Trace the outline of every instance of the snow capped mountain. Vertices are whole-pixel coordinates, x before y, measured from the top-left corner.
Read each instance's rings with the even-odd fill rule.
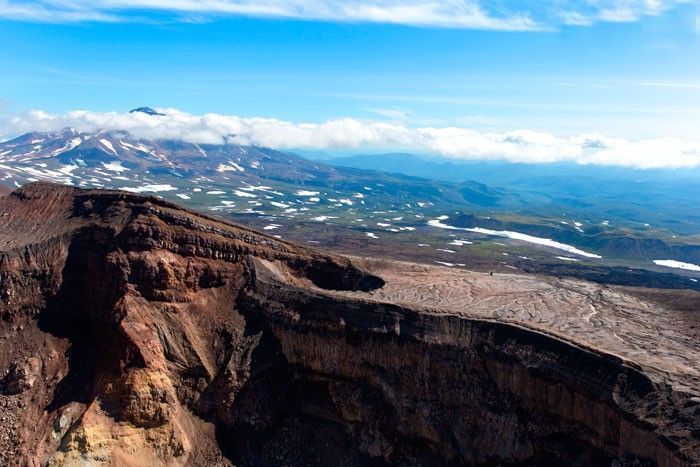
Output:
[[[140,107],[130,111],[130,113],[142,113],[153,116],[165,116],[165,114],[157,111],[149,107]]]
[[[402,204],[414,202],[468,203],[472,188],[402,176],[348,168],[338,168],[295,155],[266,148],[231,144],[217,145],[196,144],[173,140],[148,140],[135,138],[125,131],[78,132],[72,128],[58,132],[48,133],[29,133],[0,144],[0,185],[19,186],[27,182],[41,180],[89,188],[112,188],[141,192],[173,191],[170,195],[195,202],[201,193],[225,193],[255,204],[257,195],[250,195],[249,187],[263,187],[277,193],[288,192],[289,201],[300,197],[293,194],[301,190],[321,191],[328,190],[329,202],[345,206],[352,204],[385,207],[390,201]]]
[[[268,176],[283,172],[284,178],[299,180],[319,176],[310,172],[319,170],[319,166],[296,156],[266,149],[233,145],[201,145],[169,140],[151,141],[134,138],[126,132],[103,131],[92,133],[78,132],[71,129],[53,133],[30,133],[0,144],[0,179],[1,183],[17,185],[39,179],[80,186],[112,187],[119,188],[126,182],[155,178],[165,174],[181,178],[194,177],[204,177],[230,183],[231,178],[245,178],[250,181],[259,178],[264,172]],[[332,173],[335,169],[327,168],[325,172]]]

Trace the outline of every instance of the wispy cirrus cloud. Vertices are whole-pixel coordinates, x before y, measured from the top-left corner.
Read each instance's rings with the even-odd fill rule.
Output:
[[[393,120],[402,121],[414,116],[415,115],[412,111],[404,109],[392,108],[373,108],[364,109],[377,115]]]
[[[646,16],[658,16],[682,3],[691,3],[693,0],[562,0],[555,2],[528,1],[442,0],[189,0],[0,0],[0,18],[15,20],[43,22],[116,21],[147,21],[144,11],[163,15],[174,21],[190,22],[195,17],[198,21],[221,16],[241,16],[343,22],[366,22],[425,27],[515,31],[551,30],[562,25],[588,26],[598,22],[632,22]]]
[[[585,0],[558,2],[558,15],[564,24],[578,26],[588,26],[599,22],[618,23],[625,23],[637,21],[644,17],[659,16],[679,5],[684,4],[692,5],[695,0]]]
[[[23,2],[11,0],[0,0],[0,19],[6,19],[31,22],[61,23],[72,22],[115,22],[123,20],[118,16],[108,13],[86,6],[80,4],[76,4],[65,7],[55,2]]]
[[[171,21],[189,21],[194,13],[201,19],[210,16],[240,16],[342,22],[364,22],[434,27],[514,31],[536,30],[542,27],[522,12],[510,12],[506,14],[496,15],[483,8],[477,0],[359,0],[355,1],[329,0],[177,0],[170,1],[158,0],[31,0],[27,1],[13,0],[0,0],[0,18],[43,22],[101,21],[131,21],[143,19],[143,15],[133,18],[134,12],[149,11],[170,16]]]
[[[9,137],[32,131],[54,131],[69,127],[84,131],[111,130],[125,130],[137,137],[151,139],[173,139],[205,144],[220,144],[229,143],[264,146],[279,149],[320,149],[403,150],[436,154],[456,159],[475,160],[502,160],[526,163],[572,162],[582,164],[611,165],[646,169],[654,168],[700,167],[700,141],[687,141],[677,138],[658,138],[633,141],[623,138],[592,134],[562,137],[546,132],[525,129],[499,132],[481,131],[466,127],[413,127],[402,124],[344,118],[317,123],[295,122],[271,118],[256,117],[252,118],[218,114],[195,115],[174,109],[157,109],[166,116],[154,116],[137,113],[74,111],[58,114],[36,111],[15,115],[0,116],[0,137]]]

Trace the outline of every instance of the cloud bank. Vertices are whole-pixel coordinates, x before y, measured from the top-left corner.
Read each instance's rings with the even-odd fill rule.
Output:
[[[0,138],[7,138],[31,131],[57,131],[68,127],[90,132],[101,130],[124,130],[139,138],[152,139],[174,139],[203,144],[222,144],[226,143],[263,146],[278,149],[355,150],[390,151],[400,150],[434,154],[461,160],[500,160],[525,163],[543,163],[570,162],[582,164],[610,165],[644,169],[659,168],[687,168],[700,166],[700,142],[690,142],[675,138],[661,138],[633,141],[623,138],[592,134],[569,137],[560,137],[549,133],[526,130],[503,132],[485,132],[463,127],[411,127],[400,124],[346,118],[318,123],[299,123],[271,118],[237,116],[216,114],[194,115],[174,109],[157,109],[166,116],[154,116],[141,113],[95,112],[79,110],[56,114],[36,110],[23,114],[0,117]]]
[[[450,28],[518,31],[547,30],[561,25],[588,26],[598,22],[634,22],[646,16],[658,16],[682,3],[690,3],[694,0],[561,0],[554,2],[511,0],[497,2],[480,0],[219,0],[0,0],[0,18],[24,21],[47,22],[68,22],[95,21],[99,22],[154,21],[154,17],[143,14],[149,12],[164,16],[161,20],[180,21],[204,20],[224,16],[243,16],[343,22],[364,22]]]

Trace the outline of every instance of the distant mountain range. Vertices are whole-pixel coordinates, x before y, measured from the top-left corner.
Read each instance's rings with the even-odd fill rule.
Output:
[[[434,205],[513,206],[519,203],[517,196],[503,191],[494,190],[483,184],[467,181],[456,184],[397,174],[392,175],[370,170],[336,167],[306,159],[294,154],[264,148],[229,144],[223,145],[195,144],[172,140],[147,140],[134,138],[127,132],[103,131],[88,133],[68,129],[51,133],[30,133],[0,144],[0,181],[6,185],[19,186],[28,181],[44,180],[83,187],[116,188],[140,192],[173,192],[183,199],[190,199],[198,193],[234,188],[245,192],[257,189],[270,193],[282,190],[290,193],[331,191],[330,199],[354,198],[363,204],[387,207],[392,204],[421,203]],[[149,113],[149,108],[134,110]],[[305,193],[301,198],[316,198]],[[242,201],[253,201],[251,196]],[[325,202],[320,198],[315,203]]]
[[[87,188],[114,188],[133,192],[158,194],[196,209],[213,211],[230,218],[246,214],[270,219],[269,229],[279,228],[281,220],[322,223],[329,221],[372,235],[372,226],[393,234],[425,228],[428,219],[447,214],[461,222],[471,218],[469,226],[515,230],[603,252],[606,257],[645,262],[662,258],[699,263],[700,225],[700,186],[686,181],[632,181],[614,177],[598,178],[567,173],[568,167],[536,167],[514,164],[457,164],[423,159],[410,155],[360,156],[331,161],[334,165],[267,148],[229,144],[220,145],[187,143],[175,140],[145,140],[121,131],[82,132],[69,129],[56,132],[27,134],[0,144],[0,183],[13,188],[32,181],[42,180]],[[412,245],[429,243],[415,234],[410,240]],[[152,115],[152,108],[133,109]]]
[[[691,235],[700,233],[700,169],[670,169],[646,170],[571,164],[525,164],[494,162],[455,161],[445,159],[424,157],[402,153],[347,156],[324,161],[335,166],[379,170],[389,173],[416,176],[456,183],[466,180],[472,180],[489,185],[492,189],[517,193],[520,201],[528,204],[526,210],[534,215],[572,213],[585,216],[627,221],[642,226],[646,224],[670,229],[682,234]]]
[[[308,159],[319,160],[335,165],[362,168],[372,167],[376,170],[401,173],[439,180],[455,182],[471,179],[491,184],[508,183],[535,177],[549,177],[553,176],[575,178],[588,178],[604,180],[616,180],[623,179],[636,182],[666,182],[671,181],[700,182],[700,168],[664,169],[633,169],[617,166],[584,165],[572,163],[561,163],[533,164],[498,161],[480,161],[407,153],[358,154],[338,156],[313,152],[302,152]]]

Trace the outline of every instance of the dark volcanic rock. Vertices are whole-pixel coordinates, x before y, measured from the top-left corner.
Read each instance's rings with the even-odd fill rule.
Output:
[[[386,282],[340,256],[322,254],[192,212],[159,200],[116,192],[88,191],[35,183],[0,199],[0,402],[3,412],[0,434],[0,464],[234,465],[521,465],[685,465],[700,461],[700,403],[689,394],[648,375],[638,364],[515,324],[437,313],[373,299],[372,293]]]
[[[32,357],[22,362],[13,362],[2,379],[0,379],[0,393],[7,395],[15,395],[30,389],[33,385],[35,380],[39,375],[41,363],[39,359]]]

